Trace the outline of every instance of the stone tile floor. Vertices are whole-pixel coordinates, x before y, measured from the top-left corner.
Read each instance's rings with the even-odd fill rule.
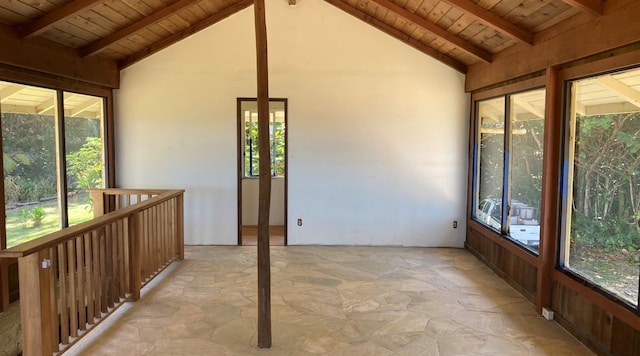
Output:
[[[560,326],[537,315],[534,306],[465,250],[424,248],[291,246],[271,247],[273,348],[266,350],[257,349],[257,290],[256,247],[187,246],[185,260],[172,265],[144,289],[142,300],[125,305],[66,353],[72,355],[407,355],[588,355],[592,353]]]

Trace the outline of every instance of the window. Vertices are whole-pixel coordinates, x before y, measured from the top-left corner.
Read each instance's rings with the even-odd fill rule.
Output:
[[[539,89],[477,102],[477,159],[475,179],[476,186],[474,203],[477,207],[473,213],[475,219],[536,253],[539,247],[540,231],[539,218],[541,195],[544,122],[545,98],[545,89]]]
[[[2,246],[10,247],[56,231],[61,228],[91,219],[93,215],[92,204],[85,189],[104,187],[103,148],[103,98],[95,97],[0,81],[0,106],[4,172],[5,214],[6,239]],[[64,150],[60,149],[60,142],[64,139]],[[64,113],[64,118],[59,118],[59,113]]]
[[[254,99],[241,99],[239,102],[240,108],[241,122],[243,126],[241,132],[244,132],[243,141],[244,152],[243,169],[244,177],[259,177],[259,171],[258,132],[258,118],[257,101]],[[284,177],[285,173],[285,102],[281,100],[270,100],[269,107],[269,127],[270,143],[271,175],[275,177]]]
[[[566,269],[631,305],[638,305],[638,253],[640,246],[640,118],[640,69],[625,71],[572,81],[567,86],[567,120],[564,174],[563,237],[561,248],[560,264]]]

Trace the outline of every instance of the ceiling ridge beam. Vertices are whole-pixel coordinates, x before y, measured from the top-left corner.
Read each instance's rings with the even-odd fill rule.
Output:
[[[398,16],[402,17],[438,37],[452,44],[461,50],[468,53],[482,62],[491,63],[493,59],[493,55],[489,52],[474,45],[451,33],[416,14],[409,11],[389,0],[369,0],[385,8]]]
[[[376,28],[381,31],[398,40],[435,59],[464,74],[467,70],[467,66],[463,63],[454,58],[443,53],[404,33],[369,15],[364,12],[359,10],[340,0],[325,0],[325,1],[351,15]]]
[[[464,11],[468,15],[473,17],[494,30],[504,33],[513,38],[519,41],[532,45],[534,40],[534,34],[506,20],[492,12],[468,0],[444,0],[448,3]]]
[[[113,44],[117,42],[133,35],[141,31],[147,27],[155,24],[169,17],[175,13],[201,0],[180,0],[168,6],[163,8],[140,20],[109,35],[83,47],[79,50],[80,56],[84,57],[96,54]]]
[[[25,38],[39,35],[52,27],[57,23],[75,15],[88,8],[102,3],[107,0],[75,0],[44,15],[22,26],[19,30],[21,37]]]
[[[159,41],[152,44],[148,47],[141,50],[117,62],[120,70],[121,70],[179,41],[209,27],[210,26],[252,5],[254,0],[240,0],[195,24]]]
[[[598,16],[602,16],[604,13],[604,4],[603,0],[560,0],[570,6],[592,14]]]

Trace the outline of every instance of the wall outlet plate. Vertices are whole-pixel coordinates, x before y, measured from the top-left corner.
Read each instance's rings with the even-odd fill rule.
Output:
[[[551,310],[547,308],[543,308],[542,311],[542,316],[546,319],[552,321],[554,317],[554,312]]]

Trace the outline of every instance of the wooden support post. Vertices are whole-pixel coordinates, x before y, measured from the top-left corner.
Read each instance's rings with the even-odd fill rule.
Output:
[[[558,217],[557,213],[561,186],[559,184],[560,170],[562,123],[561,101],[562,89],[558,80],[558,70],[554,67],[547,67],[547,75],[544,144],[545,149],[543,153],[543,172],[542,193],[541,230],[539,256],[537,268],[536,310],[540,315],[543,309],[551,306],[551,273],[555,268],[558,225]]]
[[[104,215],[106,210],[105,207],[105,194],[103,190],[91,190],[90,192],[92,199],[92,207],[94,218]]]
[[[257,58],[258,116],[259,173],[260,177],[259,184],[258,240],[257,242],[258,256],[258,348],[270,348],[272,344],[271,329],[270,265],[269,234],[269,216],[271,188],[271,179],[269,125],[268,57],[266,27],[265,0],[254,0],[254,8]]]
[[[175,226],[176,230],[175,234],[176,242],[176,253],[179,259],[182,260],[184,259],[184,193],[181,193],[175,200],[175,212],[176,216],[175,219]]]
[[[51,290],[49,284],[52,283],[52,271],[50,267],[42,268],[41,264],[45,258],[50,261],[49,248],[41,251],[24,257],[19,258],[19,267],[21,299],[22,344],[22,352],[24,356],[35,355],[50,355],[59,350],[52,348],[58,342],[52,339],[54,329],[50,302],[51,298],[50,293]],[[57,323],[55,328],[57,331]]]

